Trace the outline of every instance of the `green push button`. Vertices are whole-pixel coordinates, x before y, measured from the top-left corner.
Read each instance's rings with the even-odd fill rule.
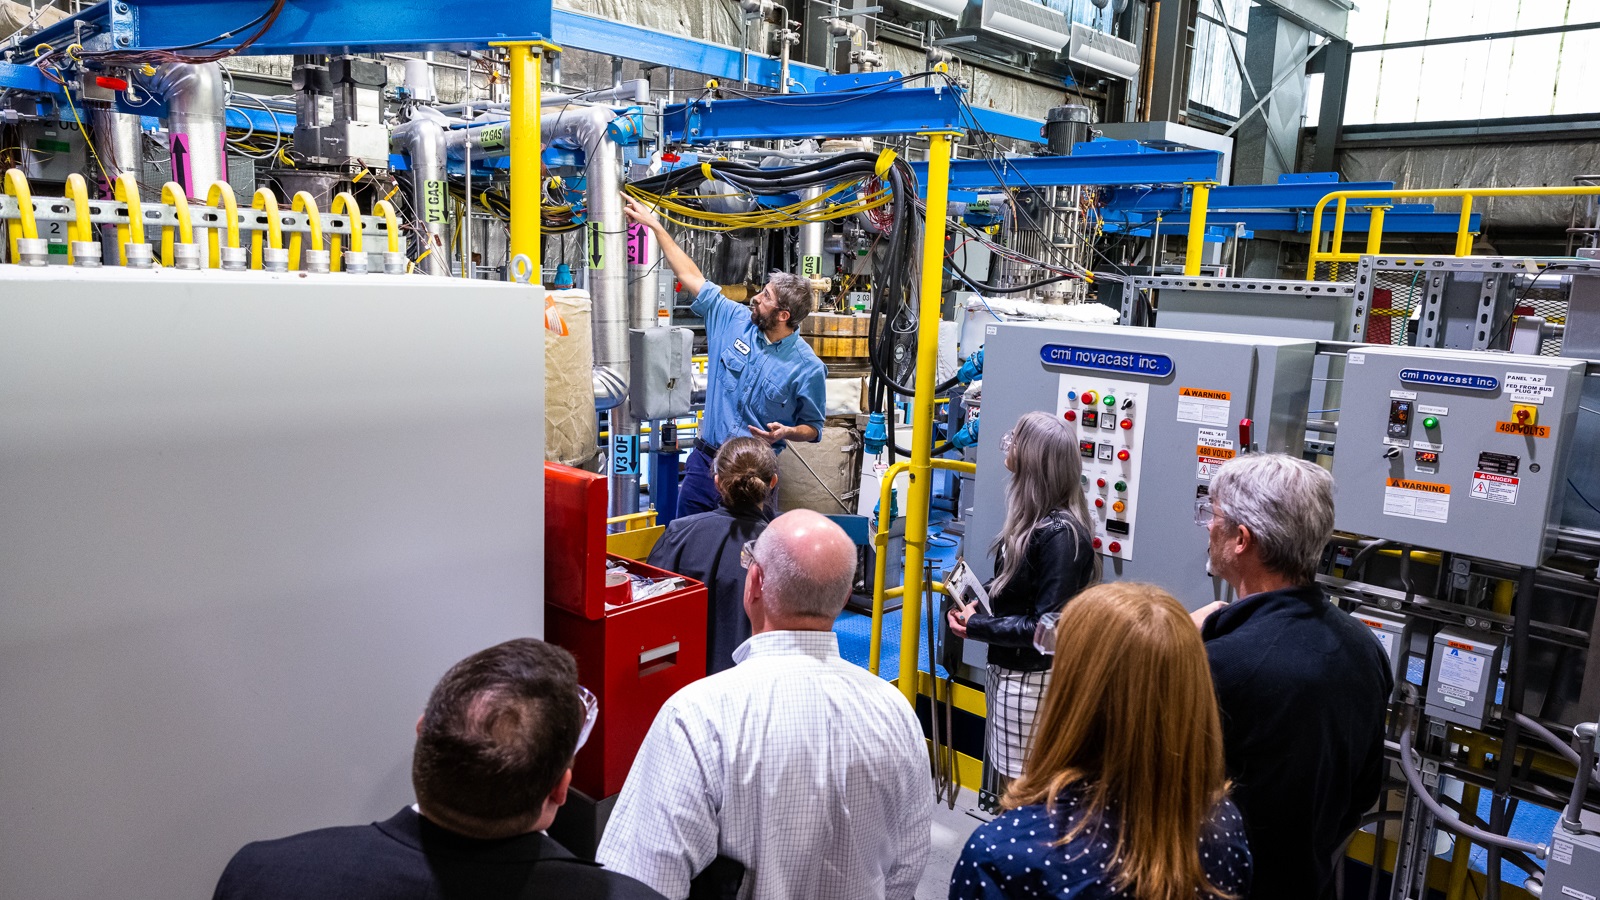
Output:
[[[1423,420],[1423,424],[1426,429],[1432,429],[1438,427],[1439,422],[1437,418],[1430,415]]]
[[[1115,483],[1114,487],[1116,491],[1122,492],[1126,491],[1127,485],[1125,481],[1120,481],[1120,480]]]
[[[1104,406],[1111,407],[1115,406],[1116,400],[1112,395],[1105,395],[1103,399]]]

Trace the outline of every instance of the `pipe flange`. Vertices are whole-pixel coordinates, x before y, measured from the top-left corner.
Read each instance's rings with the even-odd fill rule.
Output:
[[[172,267],[182,270],[197,270],[201,268],[201,257],[200,246],[195,243],[174,243],[172,253]]]
[[[405,253],[396,251],[386,251],[383,255],[383,270],[385,274],[396,275],[406,274],[409,265],[409,261]]]
[[[304,251],[302,271],[319,274],[325,274],[331,272],[331,250],[312,249]]]
[[[19,265],[34,267],[48,266],[49,262],[49,243],[46,239],[36,238],[21,238],[16,241],[17,259],[13,261]]]
[[[84,268],[98,268],[103,266],[102,255],[102,244],[97,241],[72,241],[70,245],[73,255],[74,266]]]
[[[342,269],[349,274],[367,274],[370,270],[369,258],[365,252],[349,250],[342,253]]]
[[[224,247],[219,248],[219,260],[222,269],[226,271],[242,271],[248,269],[248,251],[242,247]]]
[[[154,254],[152,246],[147,243],[129,243],[124,246],[125,265],[130,268],[148,269],[154,265]]]
[[[289,254],[287,249],[266,247],[262,249],[261,254],[262,266],[265,271],[283,273],[289,271]]]

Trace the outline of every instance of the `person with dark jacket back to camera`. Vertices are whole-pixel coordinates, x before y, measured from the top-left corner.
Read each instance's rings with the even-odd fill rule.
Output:
[[[987,657],[984,804],[992,808],[1010,780],[1023,775],[1023,763],[1034,732],[1034,717],[1050,680],[1051,659],[1034,648],[1034,634],[1041,617],[1059,611],[1067,601],[1098,578],[1099,563],[1092,547],[1091,519],[1082,486],[1082,468],[1075,428],[1053,415],[1038,411],[1024,414],[999,445],[1010,478],[1005,521],[991,549],[995,556],[995,575],[986,588],[992,614],[979,611],[976,602],[950,611],[949,624],[954,635],[988,643]]]
[[[573,759],[596,719],[595,697],[578,684],[575,661],[565,649],[525,637],[483,650],[454,665],[436,686],[417,725],[412,775],[417,802],[385,821],[359,826],[329,828],[247,845],[230,860],[215,889],[214,900],[598,900],[662,900],[661,895],[636,880],[577,858],[544,834],[567,797]]]
[[[741,563],[743,546],[759,537],[771,518],[765,507],[779,477],[777,456],[768,444],[751,436],[726,440],[714,457],[714,482],[722,503],[718,509],[673,519],[649,554],[648,564],[704,582],[708,594],[707,675],[734,667],[733,651],[751,636],[751,624],[742,604],[747,571]]]
[[[1224,463],[1212,480],[1208,496],[1196,502],[1196,522],[1208,528],[1208,570],[1231,585],[1239,600],[1208,605],[1192,614],[1205,642],[1220,710],[1228,775],[1234,783],[1233,796],[1243,816],[1256,869],[1250,899],[1309,900],[1331,896],[1336,853],[1379,797],[1383,778],[1386,705],[1394,686],[1381,646],[1364,627],[1329,602],[1314,578],[1334,523],[1333,479],[1321,466],[1280,454],[1249,454]]]
[[[1218,712],[1202,644],[1181,604],[1153,585],[1123,582],[1090,587],[1067,604],[1055,629],[1053,677],[1041,709],[1036,742],[1027,756],[1027,769],[1003,797],[1004,814],[975,831],[952,872],[948,896],[953,900],[1112,900],[1206,900],[1239,895],[1250,885],[1251,861],[1238,811],[1228,799]]]

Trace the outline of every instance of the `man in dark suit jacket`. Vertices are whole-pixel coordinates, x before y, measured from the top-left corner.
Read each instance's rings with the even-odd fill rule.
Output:
[[[436,687],[418,724],[412,776],[417,802],[388,820],[367,825],[323,829],[247,845],[232,858],[216,887],[215,900],[533,900],[540,898],[662,900],[659,894],[636,880],[578,859],[543,833],[568,795],[573,757],[588,735],[596,710],[593,696],[578,685],[574,660],[566,651],[535,639],[518,639],[484,650],[454,665]]]
[[[1233,798],[1242,815],[1255,865],[1250,900],[1313,900],[1331,895],[1335,854],[1379,795],[1383,779],[1386,705],[1394,685],[1383,651],[1368,629],[1328,602],[1314,578],[1333,525],[1332,479],[1322,467],[1283,455],[1252,454],[1227,462],[1215,476],[1195,520],[1209,527],[1209,571],[1231,584],[1239,599],[1230,604],[1213,604],[1195,612],[1206,645],[1221,714],[1227,774],[1233,783]]]

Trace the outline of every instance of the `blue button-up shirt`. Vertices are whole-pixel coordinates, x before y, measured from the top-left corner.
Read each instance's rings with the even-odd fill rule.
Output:
[[[734,437],[751,436],[747,425],[766,430],[769,423],[813,426],[820,436],[825,414],[825,370],[823,364],[796,332],[775,343],[769,342],[752,320],[750,308],[724,297],[719,286],[708,281],[704,284],[690,308],[705,321],[708,345],[708,378],[705,411],[700,427],[700,438],[716,445]],[[780,452],[786,444],[780,440],[773,449]]]

